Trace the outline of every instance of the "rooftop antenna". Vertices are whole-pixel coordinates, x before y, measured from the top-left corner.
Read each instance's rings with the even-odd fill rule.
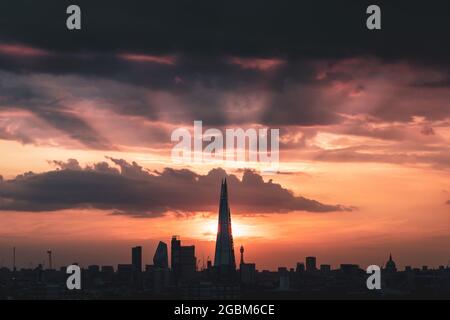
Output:
[[[52,267],[52,252],[50,249],[48,250],[47,251],[49,262],[49,268],[51,271]]]

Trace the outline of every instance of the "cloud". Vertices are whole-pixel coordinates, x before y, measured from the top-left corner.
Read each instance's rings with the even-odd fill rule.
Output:
[[[5,140],[9,140],[18,141],[22,143],[23,144],[27,144],[35,142],[32,138],[23,133],[7,127],[2,128],[1,126],[0,129],[0,139]]]
[[[0,44],[0,55],[6,55],[16,57],[41,57],[50,55],[51,53],[45,50],[24,45],[18,44]]]
[[[263,71],[269,71],[277,68],[286,62],[282,59],[274,58],[248,58],[234,57],[229,58],[229,63],[237,65],[243,69],[253,69]]]
[[[67,36],[67,30],[61,29],[61,20],[53,17],[63,16],[69,3],[61,0],[58,4],[27,1],[27,10],[30,14],[23,14],[23,6],[20,2],[4,4],[0,7],[0,19],[2,23],[2,38],[62,52],[105,52],[117,50],[121,52],[148,52],[152,54],[163,54],[175,49],[185,54],[203,56],[221,55],[242,56],[275,55],[281,52],[290,58],[301,59],[313,57],[336,58],[372,54],[387,60],[404,59],[432,64],[448,62],[450,47],[445,41],[449,24],[447,17],[448,7],[443,3],[426,6],[408,1],[384,2],[379,6],[389,14],[383,15],[383,28],[379,33],[367,32],[364,24],[365,10],[370,3],[363,1],[348,2],[344,7],[341,3],[321,0],[308,2],[288,3],[284,1],[267,3],[255,0],[243,1],[231,0],[218,6],[206,0],[191,2],[164,1],[156,3],[138,2],[125,6],[120,0],[96,1],[80,0],[76,3],[82,8],[84,27],[75,38]],[[37,37],[36,32],[45,32],[46,37]],[[109,14],[103,14],[106,7]]]
[[[67,162],[54,160],[53,161],[49,161],[50,164],[54,165],[59,168],[63,170],[82,170],[82,168],[79,163],[76,159],[68,159]]]
[[[206,211],[217,211],[220,180],[226,176],[229,186],[230,202],[233,212],[242,213],[279,213],[295,211],[324,212],[351,210],[351,208],[340,205],[324,204],[318,201],[295,195],[291,191],[272,181],[265,182],[261,176],[254,171],[246,170],[241,179],[234,175],[228,175],[223,169],[217,168],[204,175],[185,169],[166,168],[161,172],[149,172],[135,162],[130,163],[122,159],[107,158],[118,167],[103,162],[82,168],[76,159],[70,159],[66,162],[55,161],[51,163],[57,166],[57,170],[40,173],[28,172],[10,180],[2,180],[0,186],[0,210],[23,211],[37,212],[42,211],[52,211],[73,208],[93,208],[109,210],[117,214],[145,217],[154,217],[169,212],[184,213]]]
[[[176,58],[172,56],[156,55],[137,54],[135,53],[124,53],[119,55],[120,58],[125,60],[128,61],[146,63],[156,63],[161,64],[174,65],[176,62]]]
[[[57,85],[58,79],[51,79],[54,81],[45,81],[49,78],[38,76],[30,76],[28,77],[18,76],[0,71],[0,111],[21,110],[34,115],[54,129],[64,133],[73,139],[81,142],[88,147],[102,149],[111,149],[112,147],[91,125],[71,108],[71,101],[74,99]],[[18,140],[29,142],[25,137],[18,136]]]
[[[108,7],[108,15],[104,16],[102,4],[82,0],[79,4],[85,14],[83,20],[89,28],[83,28],[75,39],[69,37],[53,17],[65,12],[64,2],[57,5],[27,4],[33,15],[23,15],[22,6],[14,4],[3,10],[0,3],[0,19],[3,23],[0,39],[0,139],[15,140],[23,143],[54,144],[60,147],[83,147],[92,149],[125,150],[136,146],[168,151],[170,144],[170,132],[174,126],[191,126],[194,120],[202,120],[205,126],[220,128],[262,125],[290,133],[288,138],[280,143],[281,149],[307,148],[316,132],[329,132],[388,141],[416,141],[425,144],[449,142],[440,140],[447,133],[435,123],[449,120],[450,87],[448,83],[450,47],[445,40],[445,28],[436,28],[436,22],[448,24],[443,10],[434,9],[443,19],[433,19],[423,13],[430,9],[408,4],[408,17],[420,19],[421,24],[408,25],[408,34],[404,34],[402,5],[386,3],[383,8],[391,13],[383,18],[383,23],[389,26],[389,33],[365,32],[360,18],[365,12],[365,4],[354,2],[343,10],[341,4],[314,2],[299,5],[269,4],[252,1],[233,5],[233,1],[222,6],[220,10],[201,0],[193,4],[139,4],[124,6],[114,0],[103,3]],[[26,111],[41,121],[12,117],[2,121],[2,114],[10,110]],[[426,119],[419,129],[408,126],[416,116]],[[36,37],[36,30],[45,30],[46,37]],[[401,46],[398,40],[400,30],[403,36]],[[362,120],[347,120],[360,115]],[[424,50],[435,47],[440,50]]]
[[[385,149],[381,148],[366,146],[357,146],[351,147],[316,151],[310,153],[311,159],[318,161],[341,162],[362,162],[385,163],[389,163],[411,165],[423,165],[437,169],[444,170],[450,169],[450,153],[448,148],[437,148],[425,152],[420,150],[415,151],[407,151],[401,150],[401,146],[396,147],[394,146]]]

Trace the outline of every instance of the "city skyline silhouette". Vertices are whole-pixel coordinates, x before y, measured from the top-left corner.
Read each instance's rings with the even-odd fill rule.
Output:
[[[228,191],[226,179],[221,179],[219,203],[219,208],[217,216],[217,234],[213,236],[216,238],[213,253],[208,253],[206,259],[203,251],[200,257],[196,257],[197,261],[195,265],[199,270],[205,267],[208,262],[215,266],[223,265],[235,269],[240,267],[236,263],[232,232],[231,212],[228,200]],[[49,249],[45,252],[48,258],[34,263],[30,262],[28,266],[41,266],[51,270],[53,250]],[[167,247],[167,243],[162,240],[158,240],[159,242],[154,255],[150,254],[150,257],[153,257],[153,262],[157,259],[157,255],[163,252],[169,257]],[[16,261],[17,247],[11,247],[12,251],[11,270],[18,267]],[[440,266],[449,267],[450,259],[446,265],[444,260],[439,266],[429,266],[426,264],[421,265],[420,267],[426,266],[431,268]],[[236,250],[242,255],[243,244],[241,244]],[[1,267],[8,267],[3,263],[7,260],[3,255]],[[142,250],[140,260],[143,267],[146,263],[142,258]],[[388,262],[392,259],[392,253],[390,253]],[[143,248],[142,244],[137,244],[139,248]],[[379,263],[378,266],[383,266],[383,263]],[[168,264],[171,259],[168,257]],[[411,267],[411,264],[404,267]],[[22,265],[21,268],[27,268]],[[65,265],[58,265],[62,267]],[[179,235],[178,238],[183,235]],[[220,256],[225,255],[225,257]],[[326,264],[331,266],[331,264]]]
[[[44,295],[63,295],[64,267],[76,263],[85,271],[87,296],[121,294],[121,289],[133,296],[202,296],[207,290],[219,295],[281,295],[306,296],[315,285],[325,294],[365,295],[364,270],[371,265],[381,266],[387,285],[381,296],[447,295],[447,272],[450,261],[450,104],[448,10],[444,4],[398,3],[370,4],[354,0],[344,6],[338,1],[318,1],[287,3],[254,1],[222,3],[219,7],[203,0],[188,3],[140,2],[128,5],[80,0],[81,28],[70,28],[73,18],[66,5],[36,2],[0,4],[0,222],[0,295],[31,296],[33,290]],[[370,11],[380,10],[381,22]]]
[[[450,266],[441,266],[437,269],[432,269],[427,266],[419,268],[408,266],[400,272],[397,267],[391,253],[385,265],[381,266],[383,283],[383,289],[378,295],[365,287],[366,271],[357,264],[341,263],[337,270],[328,264],[317,264],[316,256],[307,256],[304,261],[298,261],[295,268],[279,266],[277,271],[258,270],[257,264],[244,257],[245,249],[243,245],[239,247],[239,265],[236,264],[232,234],[232,223],[226,179],[221,179],[219,207],[217,218],[218,227],[214,258],[214,264],[209,258],[200,268],[194,245],[183,245],[181,237],[177,235],[172,236],[170,248],[170,262],[168,247],[164,240],[159,242],[153,257],[153,264],[145,264],[142,257],[143,248],[139,245],[131,248],[131,263],[120,263],[116,266],[90,264],[87,268],[82,268],[83,290],[78,294],[64,289],[66,267],[62,267],[58,270],[52,268],[52,249],[47,250],[48,258],[47,268],[40,264],[35,268],[18,268],[15,261],[17,248],[13,248],[13,267],[9,269],[4,267],[0,269],[0,296],[12,298],[62,298],[67,297],[115,298],[135,297],[172,298],[232,298],[253,297],[266,298],[333,297],[337,294],[348,298],[363,297],[379,298],[422,297],[450,294]],[[433,290],[427,287],[432,276]],[[426,285],[421,284],[422,278],[427,280]],[[126,292],[118,293],[125,288]],[[36,290],[40,290],[36,297]]]

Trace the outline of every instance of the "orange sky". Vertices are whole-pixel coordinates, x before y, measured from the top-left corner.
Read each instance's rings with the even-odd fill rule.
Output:
[[[244,244],[246,260],[257,262],[258,268],[274,269],[280,266],[293,267],[307,255],[317,255],[319,263],[330,263],[335,266],[345,262],[354,262],[364,265],[385,262],[387,253],[392,252],[399,265],[446,264],[448,259],[450,231],[449,206],[444,203],[449,198],[450,180],[447,172],[402,165],[378,163],[358,163],[298,162],[291,161],[285,164],[291,170],[297,168],[302,174],[264,176],[265,180],[272,179],[298,194],[327,203],[344,203],[356,207],[355,211],[326,213],[294,212],[282,214],[247,214],[233,211],[233,189],[229,190],[237,257],[239,246]],[[75,261],[85,264],[114,264],[128,261],[131,245],[144,245],[145,263],[150,264],[153,250],[160,239],[169,243],[171,235],[180,235],[183,243],[196,245],[197,258],[201,259],[212,258],[217,224],[217,212],[205,212],[190,216],[180,216],[173,213],[154,218],[136,218],[112,215],[106,210],[73,209],[46,213],[1,212],[0,239],[0,261],[5,265],[9,265],[11,246],[18,246],[18,263],[24,266],[45,260],[46,247],[53,247],[56,263],[63,264]],[[25,145],[13,142],[0,141],[1,149],[12,157],[2,157],[0,163],[6,179],[31,169],[36,172],[53,170],[46,160],[63,160],[76,157],[82,163],[88,164],[101,160],[104,155],[119,155],[113,152],[108,153]],[[120,157],[135,161],[150,169],[158,169],[171,159],[145,154],[122,153]],[[285,170],[283,161],[280,170]],[[206,168],[195,168],[201,172]]]

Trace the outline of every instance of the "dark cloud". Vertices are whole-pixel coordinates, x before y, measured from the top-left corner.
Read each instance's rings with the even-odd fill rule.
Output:
[[[247,56],[283,54],[293,58],[311,57],[338,58],[349,56],[373,54],[387,59],[406,58],[430,62],[447,61],[450,47],[445,41],[449,27],[447,3],[442,2],[425,5],[418,1],[394,1],[381,0],[376,3],[382,8],[383,29],[376,32],[369,32],[365,26],[366,8],[372,1],[349,0],[345,4],[321,0],[305,2],[248,0],[244,2],[235,0],[215,2],[174,0],[146,2],[131,0],[125,5],[119,0],[104,0],[96,1],[80,0],[76,2],[82,8],[83,28],[78,32],[70,32],[65,27],[65,10],[72,2],[67,0],[44,3],[28,0],[11,2],[1,2],[0,9],[2,25],[1,35],[3,39],[11,39],[43,47],[50,51],[78,52],[144,51],[152,53],[185,52],[191,55],[202,55],[206,56],[227,54]],[[440,50],[428,50],[431,46]]]
[[[408,122],[416,115],[432,120],[441,120],[448,117],[447,92],[435,90],[448,88],[450,45],[445,41],[450,24],[445,4],[425,5],[411,1],[379,1],[382,11],[382,30],[368,31],[365,25],[366,9],[370,1],[331,2],[327,1],[291,2],[232,1],[212,3],[208,1],[129,1],[125,6],[120,0],[78,1],[82,9],[83,30],[72,32],[65,29],[66,7],[73,2],[63,0],[53,3],[21,0],[16,2],[0,3],[0,111],[10,108],[27,110],[45,121],[52,127],[90,148],[99,149],[114,149],[116,141],[109,141],[96,129],[94,124],[73,109],[74,104],[85,101],[92,102],[91,109],[111,111],[116,114],[175,124],[191,124],[193,120],[202,120],[209,126],[260,124],[271,126],[309,126],[341,124],[345,114],[369,113],[376,121]],[[35,137],[5,130],[0,123],[0,138],[32,143]],[[413,75],[398,79],[404,70],[387,71],[382,67],[397,63],[408,64]],[[373,130],[368,134],[389,137],[404,137],[401,131]],[[265,59],[280,62],[273,68],[254,67]],[[439,71],[440,77],[423,77],[423,67]],[[392,89],[376,91],[380,82],[392,83]],[[372,98],[356,103],[350,97],[365,94]],[[354,135],[364,135],[369,131],[353,128]],[[360,57],[360,63],[340,63]],[[344,88],[333,92],[336,83]],[[53,88],[44,87],[47,82],[53,82]],[[148,59],[126,59],[134,56]],[[319,70],[325,73],[318,78]]]
[[[282,90],[274,92],[271,103],[262,117],[262,123],[269,123],[272,125],[297,125],[302,126],[323,125],[332,124],[340,122],[340,118],[337,113],[338,109],[334,103],[330,101],[324,101],[319,93],[321,85],[305,86],[287,86]]]
[[[339,205],[330,205],[296,195],[271,180],[264,182],[262,177],[254,171],[246,170],[241,180],[234,175],[227,175],[223,169],[214,169],[204,176],[186,169],[178,170],[166,167],[162,172],[150,173],[135,162],[129,163],[121,159],[108,158],[121,169],[120,171],[104,162],[82,168],[76,160],[71,159],[67,162],[54,161],[53,164],[59,166],[58,170],[36,174],[31,172],[18,176],[14,179],[0,182],[0,210],[27,211],[49,211],[73,208],[93,208],[110,210],[116,213],[147,217],[154,217],[169,211],[176,212],[217,211],[219,184],[222,177],[227,177],[231,204],[234,211],[240,213],[280,213],[294,211],[324,212],[350,210],[352,209]]]

